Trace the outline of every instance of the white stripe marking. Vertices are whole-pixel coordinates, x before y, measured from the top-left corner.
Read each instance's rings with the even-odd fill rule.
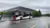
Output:
[[[34,25],[30,28],[32,28],[36,27],[36,25]]]

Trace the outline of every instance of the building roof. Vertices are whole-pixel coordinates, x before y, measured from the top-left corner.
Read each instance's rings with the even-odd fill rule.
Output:
[[[8,12],[14,12],[19,11],[28,12],[35,11],[32,9],[20,6],[19,7],[15,7],[8,10]]]

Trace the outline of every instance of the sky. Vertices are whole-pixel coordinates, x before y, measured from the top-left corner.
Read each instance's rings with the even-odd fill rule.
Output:
[[[33,9],[37,10],[41,9],[40,10],[43,14],[48,13],[50,13],[50,0],[0,0],[0,11],[8,10],[9,9],[13,7],[22,6]]]

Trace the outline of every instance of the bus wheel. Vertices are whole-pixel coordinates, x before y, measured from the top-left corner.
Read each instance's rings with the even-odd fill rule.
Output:
[[[23,20],[22,16],[21,18],[20,16],[20,20]]]

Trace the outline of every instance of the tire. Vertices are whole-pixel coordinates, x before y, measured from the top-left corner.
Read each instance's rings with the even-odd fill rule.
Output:
[[[22,16],[21,18],[20,16],[20,20],[23,20]]]

